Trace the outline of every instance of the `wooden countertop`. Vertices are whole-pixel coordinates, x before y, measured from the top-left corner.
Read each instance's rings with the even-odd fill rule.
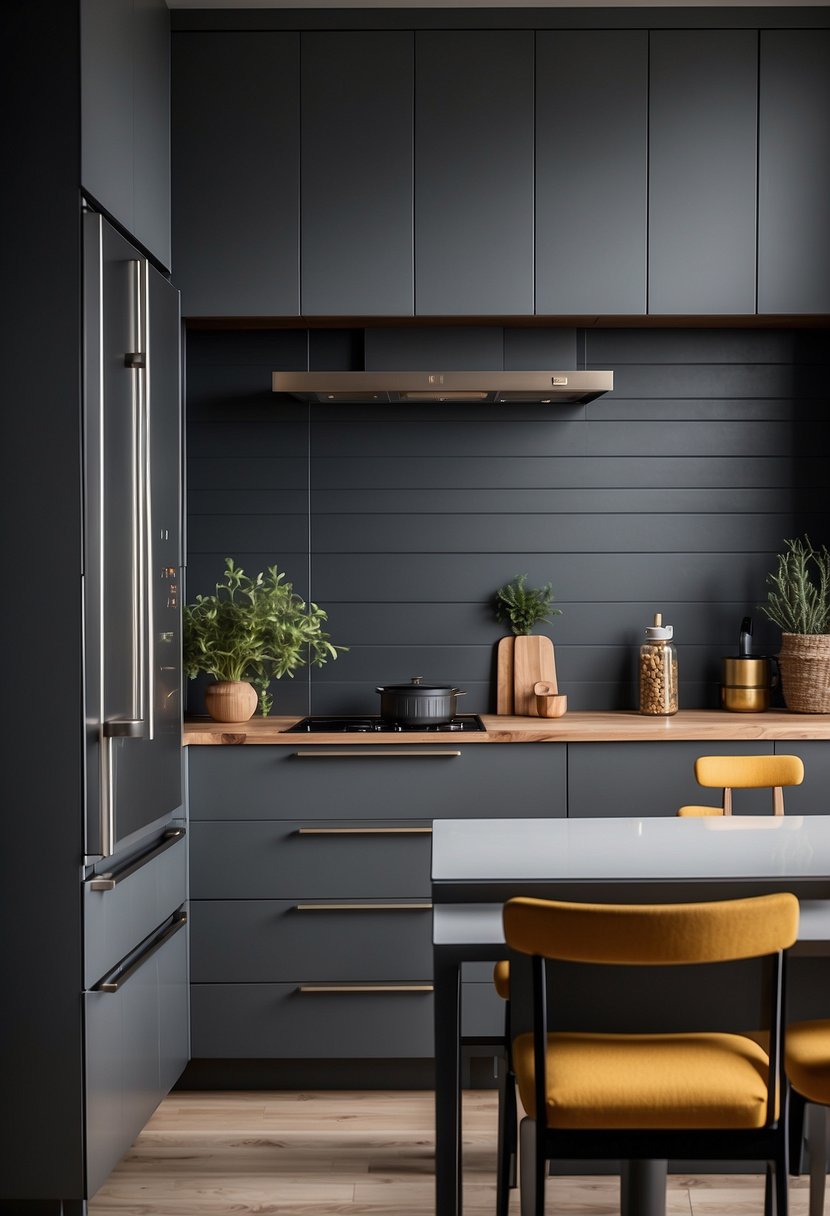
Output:
[[[321,745],[368,746],[404,744],[480,744],[493,743],[651,741],[743,741],[830,740],[830,714],[797,714],[784,711],[744,714],[722,711],[688,710],[666,718],[645,716],[633,711],[599,712],[569,712],[557,720],[507,715],[481,715],[488,732],[461,735],[453,732],[408,732],[376,734],[285,734],[298,717],[256,717],[244,723],[218,723],[208,718],[184,722],[184,745],[289,744],[293,746]]]

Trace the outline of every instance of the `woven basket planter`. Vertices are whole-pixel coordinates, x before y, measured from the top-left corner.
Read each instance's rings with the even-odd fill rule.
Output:
[[[791,711],[805,713],[830,713],[830,634],[807,635],[783,632],[779,659],[782,690],[786,706]]]

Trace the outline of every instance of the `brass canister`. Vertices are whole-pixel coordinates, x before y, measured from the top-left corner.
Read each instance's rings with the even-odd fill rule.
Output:
[[[727,657],[722,660],[721,704],[723,709],[735,712],[764,712],[770,708],[771,692],[774,683],[771,660],[763,657]]]

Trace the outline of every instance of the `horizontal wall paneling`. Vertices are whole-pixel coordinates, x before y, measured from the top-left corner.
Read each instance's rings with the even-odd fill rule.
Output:
[[[332,639],[351,648],[336,661],[274,686],[278,712],[378,712],[377,685],[421,674],[465,688],[465,711],[494,709],[494,645],[507,628],[496,620],[492,602],[496,587],[523,572],[535,587],[550,581],[562,614],[541,628],[555,643],[559,681],[572,709],[633,708],[636,704],[636,656],[643,629],[657,610],[674,624],[679,653],[682,707],[717,706],[721,658],[735,651],[741,617],[754,615],[756,649],[774,654],[779,632],[761,615],[767,576],[785,537],[808,531],[816,541],[830,535],[826,495],[830,464],[823,438],[820,394],[829,355],[818,331],[692,330],[587,330],[529,342],[528,354],[575,353],[585,366],[614,368],[617,390],[583,408],[290,405],[270,395],[270,370],[294,358],[351,360],[361,341],[348,332],[195,335],[188,389],[189,433],[190,588],[209,591],[227,551],[252,572],[278,560],[300,592],[327,609]],[[366,357],[392,368],[408,355],[430,361],[437,347],[452,358],[452,327],[432,327],[432,332],[367,330]],[[456,356],[503,367],[508,347],[507,330],[461,326]],[[522,328],[513,341],[527,345]]]

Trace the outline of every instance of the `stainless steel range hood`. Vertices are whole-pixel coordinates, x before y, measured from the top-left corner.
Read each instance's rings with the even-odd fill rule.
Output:
[[[613,371],[584,371],[482,372],[449,371],[445,372],[272,372],[273,393],[305,401],[338,403],[377,402],[381,403],[436,402],[571,404],[586,403],[613,389]]]

